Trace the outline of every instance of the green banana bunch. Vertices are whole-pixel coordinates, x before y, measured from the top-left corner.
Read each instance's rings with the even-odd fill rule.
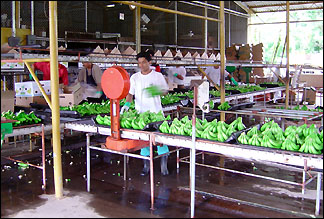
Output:
[[[120,124],[121,128],[125,128],[128,129],[132,128],[132,120],[134,119],[127,117],[129,118],[124,118],[120,119]]]
[[[264,131],[262,133],[263,136],[266,135],[270,138],[273,139],[275,139],[275,136],[273,135],[270,127],[266,127],[268,128]]]
[[[290,126],[286,128],[284,132],[284,134],[286,137],[292,133],[296,133],[296,131],[297,127],[295,126]]]
[[[218,141],[223,142],[227,140],[228,138],[228,136],[226,135],[224,131],[221,130],[217,132],[217,137]]]
[[[311,134],[312,133],[318,133],[318,132],[315,125],[313,124],[308,128],[303,129],[303,134],[305,137]]]
[[[225,134],[228,136],[230,136],[235,132],[235,128],[232,126],[231,126],[226,130]]]
[[[95,119],[97,123],[101,125],[105,125],[110,126],[111,124],[111,117],[107,115],[106,114],[103,118],[101,115],[97,115],[96,119]]]
[[[305,143],[302,145],[298,151],[300,152],[316,154],[320,154],[322,153],[320,149],[319,151],[318,148],[323,148],[323,145],[321,145],[321,146],[317,144],[315,139],[311,138],[306,139],[308,140],[305,139]]]
[[[177,96],[174,94],[168,93],[168,94],[161,96],[161,103],[162,105],[166,105],[178,102],[184,98],[181,98]]]
[[[268,123],[266,123],[262,125],[260,129],[261,132],[263,132],[268,128],[270,128],[270,124]]]
[[[323,149],[323,145],[322,142],[316,133],[311,133],[310,135],[305,138],[305,142],[308,141],[312,140],[314,148],[317,150],[321,151]]]
[[[272,147],[272,144],[270,142],[270,138],[266,135],[264,135],[262,139],[260,144],[262,145],[260,146],[267,147]]]
[[[282,133],[283,135],[283,130],[281,129],[277,123],[274,123],[271,127],[270,129],[274,135],[280,133]]]
[[[146,90],[150,97],[154,97],[157,96],[162,95],[163,92],[162,91],[158,86],[154,85],[150,86],[146,88],[142,89],[145,90]]]
[[[19,120],[13,123],[13,126],[28,125],[32,124],[36,124],[42,121],[41,120],[41,119],[36,116],[33,111],[28,114],[25,113],[24,110],[21,110],[17,113],[15,114],[11,111],[9,110],[5,112],[2,112],[1,116],[7,119],[15,120]]]
[[[276,140],[279,141],[283,142],[285,139],[284,134],[283,136],[283,132],[279,132],[274,135]]]
[[[249,137],[244,133],[246,132],[242,132],[238,138],[238,142],[242,144],[246,144],[246,145],[250,143],[248,143],[249,141]]]
[[[255,125],[252,129],[247,132],[247,136],[251,138],[252,138],[253,135],[258,135],[259,134],[258,130],[256,126]]]
[[[170,128],[167,121],[165,121],[159,126],[159,130],[163,133],[169,133],[170,129]]]
[[[301,144],[297,143],[297,135],[299,139],[299,137],[298,134],[292,133],[290,133],[286,138],[285,140],[289,139],[291,141],[295,144],[299,145]]]
[[[281,149],[286,150],[294,151],[298,151],[299,147],[300,149],[299,145],[295,144],[291,139],[287,138],[282,144]]]
[[[231,107],[227,101],[225,101],[225,102],[219,105],[218,108],[220,110],[224,110],[225,111],[229,109]]]
[[[303,136],[304,134],[303,135],[303,130],[307,128],[307,126],[308,125],[304,124],[301,126],[297,127],[296,132],[299,136]]]
[[[269,138],[269,141],[271,145],[270,146],[270,147],[275,148],[281,148],[282,144],[282,142]]]
[[[261,140],[258,136],[258,134],[253,134],[251,138],[248,140],[248,144],[256,146],[261,146]]]
[[[233,121],[230,125],[233,125],[234,129],[238,131],[240,131],[246,128],[247,127],[243,124],[242,119],[242,117],[238,117],[237,119]]]
[[[300,146],[304,144],[305,140],[305,138],[301,137],[296,133],[295,135],[296,143],[296,144],[300,145]]]

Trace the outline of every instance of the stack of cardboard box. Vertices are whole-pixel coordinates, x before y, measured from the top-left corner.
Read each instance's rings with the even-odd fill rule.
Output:
[[[60,106],[71,106],[79,104],[83,99],[83,90],[80,84],[81,83],[76,83],[69,86],[64,89],[64,93],[63,93],[59,95],[59,100]]]
[[[18,106],[22,106],[29,107],[31,102],[32,103],[43,104],[47,104],[46,101],[36,83],[37,82],[31,81],[27,81],[29,82],[19,82],[15,83],[15,87],[16,105]],[[50,80],[45,80],[47,81],[40,81],[40,83],[45,91],[46,94],[49,95],[51,94]]]
[[[15,92],[13,91],[7,90],[9,91],[1,91],[1,113],[4,112],[8,111],[9,110],[14,111]]]

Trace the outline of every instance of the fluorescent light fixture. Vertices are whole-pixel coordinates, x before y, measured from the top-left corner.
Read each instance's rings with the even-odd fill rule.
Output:
[[[110,4],[105,6],[108,8],[109,7],[115,7],[115,4]]]

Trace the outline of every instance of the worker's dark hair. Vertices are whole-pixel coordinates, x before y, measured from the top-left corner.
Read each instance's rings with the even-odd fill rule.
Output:
[[[143,51],[139,53],[138,53],[136,57],[137,60],[142,57],[146,59],[148,62],[151,61],[151,55],[147,52],[143,52]]]
[[[145,52],[149,53],[153,58],[154,55],[154,51],[150,49],[146,49]]]

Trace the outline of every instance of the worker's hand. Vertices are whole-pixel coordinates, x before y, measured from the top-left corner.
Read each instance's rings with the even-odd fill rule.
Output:
[[[122,108],[121,109],[120,114],[123,114],[126,110],[127,112],[130,106],[130,102],[126,102]]]
[[[163,94],[163,91],[157,86],[153,85],[151,86],[143,89],[147,91],[150,97],[152,97],[159,96]]]
[[[231,81],[237,86],[238,86],[238,84],[234,78],[235,77],[231,77]]]

